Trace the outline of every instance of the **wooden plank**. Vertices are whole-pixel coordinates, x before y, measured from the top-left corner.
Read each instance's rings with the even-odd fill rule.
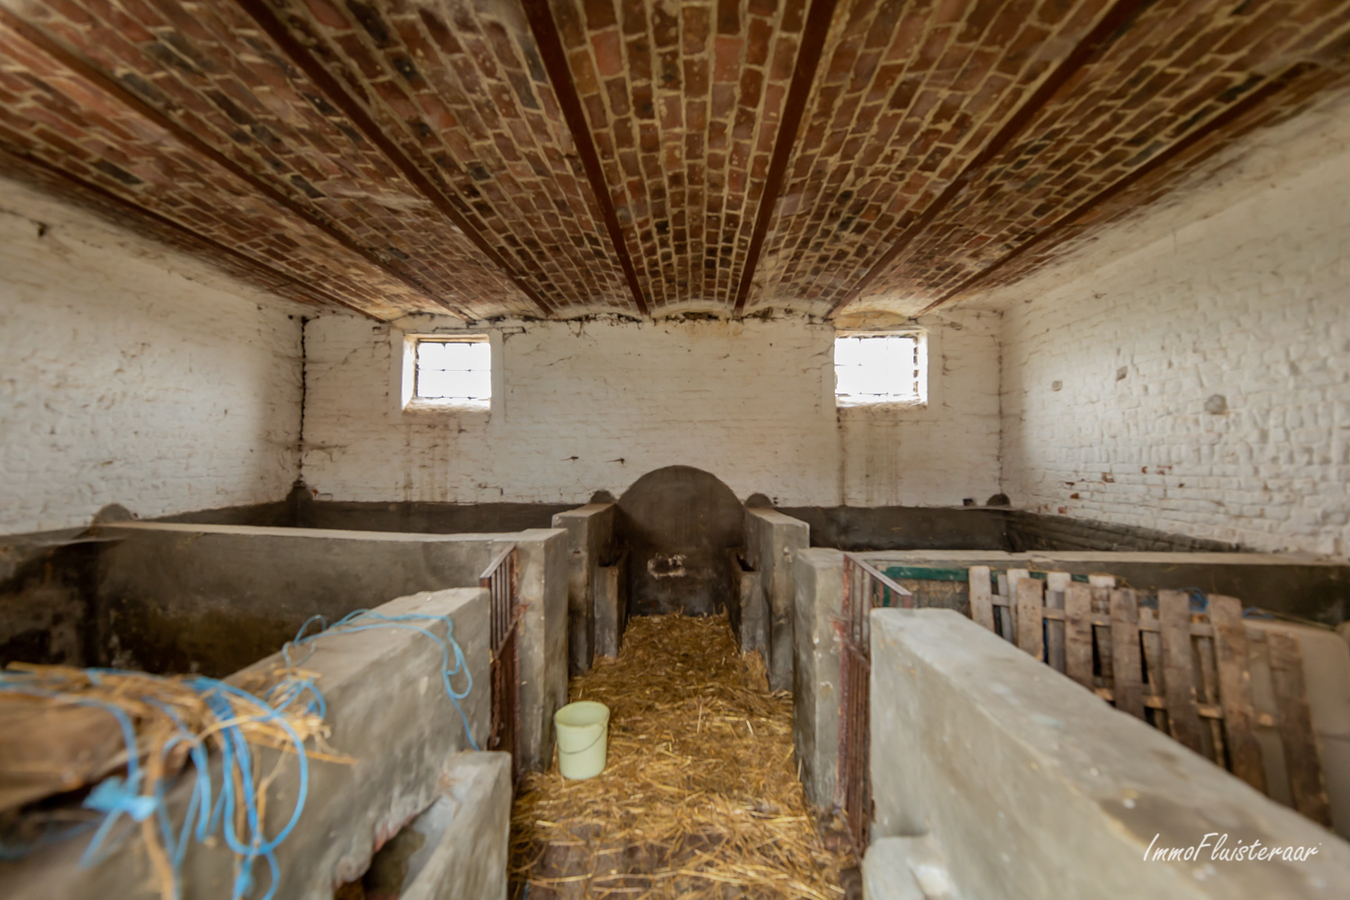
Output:
[[[1113,682],[1113,675],[1109,610],[1109,599],[1111,587],[1100,584],[1090,584],[1094,626],[1093,630],[1096,649],[1095,658],[1102,682],[1109,687]]]
[[[1142,677],[1138,621],[1138,605],[1135,591],[1128,589],[1112,589],[1110,593],[1112,664],[1114,677],[1113,686],[1116,708],[1142,719],[1145,717],[1142,699]]]
[[[1143,655],[1147,678],[1145,682],[1145,706],[1153,710],[1152,723],[1156,728],[1166,733],[1170,733],[1167,721],[1163,683],[1162,645],[1157,610],[1149,607],[1140,607],[1139,616]],[[1149,702],[1150,699],[1157,700],[1156,705]]]
[[[1017,596],[1016,631],[1020,648],[1040,662],[1044,659],[1044,642],[1042,618],[1044,583],[1037,579],[1026,577],[1017,581]]]
[[[1066,603],[1066,592],[1072,576],[1065,572],[1052,572],[1047,574],[1045,608],[1047,622],[1045,626],[1047,663],[1061,673],[1065,672],[1065,626],[1061,617]]]
[[[1205,618],[1192,613],[1192,643],[1199,666],[1199,685],[1197,691],[1198,706],[1219,706],[1219,692],[1217,666],[1213,637],[1197,637],[1193,631],[1198,619]],[[1227,768],[1224,739],[1221,719],[1202,721],[1202,753],[1221,767]]]
[[[994,609],[992,601],[991,572],[989,566],[974,566],[969,568],[969,594],[972,620],[991,631],[994,631]]]
[[[1303,815],[1329,828],[1332,824],[1329,804],[1321,765],[1312,727],[1300,649],[1297,640],[1287,632],[1271,630],[1267,635],[1272,678],[1278,713],[1279,727],[1295,808]]]
[[[1017,607],[1018,603],[1018,584],[1023,579],[1030,578],[1029,569],[1007,569],[1008,581],[1008,595],[1010,603],[1009,611],[1010,621],[1010,630],[1005,632],[1007,639],[1015,643],[1017,640],[1019,620]]]
[[[1006,640],[1013,641],[1013,615],[1010,606],[1016,602],[1010,593],[1009,578],[1007,573],[997,575],[998,586],[1001,602],[1000,607],[997,611],[999,633]]]
[[[1093,675],[1092,631],[1091,616],[1091,589],[1087,585],[1071,583],[1066,591],[1065,650],[1065,674],[1080,684],[1090,689],[1094,686]]]
[[[1187,593],[1176,591],[1159,591],[1159,611],[1163,656],[1164,685],[1171,736],[1194,751],[1201,752],[1202,742],[1197,711],[1190,629],[1190,601]]]
[[[1264,794],[1267,790],[1262,752],[1255,730],[1255,711],[1253,701],[1246,632],[1242,619],[1242,604],[1235,598],[1210,594],[1209,601],[1210,620],[1213,626],[1220,701],[1224,715],[1224,729],[1232,772]]]

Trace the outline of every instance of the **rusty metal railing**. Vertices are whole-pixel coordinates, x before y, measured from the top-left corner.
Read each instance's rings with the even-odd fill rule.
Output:
[[[895,606],[912,609],[913,598],[911,593],[856,555],[845,552],[843,565],[844,585],[841,614],[838,624],[841,647],[841,696],[838,769],[840,799],[856,855],[861,859],[869,841],[868,835],[872,812],[869,766],[870,664],[870,612],[871,608]]]
[[[518,548],[513,544],[498,552],[481,576],[478,583],[490,593],[491,704],[492,718],[487,749],[511,753],[513,779],[520,774],[520,758],[518,736],[520,731],[519,636],[521,613],[519,598]]]

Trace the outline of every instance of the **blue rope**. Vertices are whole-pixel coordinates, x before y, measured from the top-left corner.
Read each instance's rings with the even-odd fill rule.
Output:
[[[472,733],[468,718],[458,701],[467,698],[472,689],[473,679],[461,647],[453,636],[454,624],[449,616],[410,613],[390,617],[364,609],[351,612],[329,626],[322,615],[312,616],[302,625],[293,641],[283,647],[282,654],[289,668],[298,668],[313,654],[312,646],[298,662],[291,659],[292,647],[305,647],[319,637],[336,633],[354,633],[382,628],[393,628],[412,631],[429,637],[440,647],[442,654],[441,677],[446,693],[463,723],[466,737],[472,749],[476,751],[480,748]],[[442,638],[428,629],[407,623],[414,622],[442,623],[446,630],[446,637]],[[450,680],[462,671],[466,681],[463,691],[457,691]],[[309,627],[317,621],[321,630],[307,634]],[[353,624],[362,619],[374,620],[374,624]]]
[[[281,877],[275,850],[292,834],[303,812],[309,789],[308,761],[304,742],[284,716],[294,704],[302,704],[300,714],[326,716],[326,699],[310,677],[287,677],[259,697],[217,679],[197,676],[180,681],[198,693],[220,723],[229,723],[220,728],[221,787],[214,791],[205,740],[191,732],[175,709],[152,696],[142,695],[139,699],[167,714],[177,729],[160,750],[162,759],[184,744],[196,777],[181,824],[175,824],[166,804],[166,786],[162,780],[146,793],[133,720],[125,710],[105,700],[66,694],[40,687],[39,673],[0,671],[0,690],[64,700],[73,704],[103,709],[116,718],[126,747],[127,775],[106,777],[86,798],[84,806],[103,815],[79,863],[89,867],[104,858],[107,838],[123,814],[138,823],[154,817],[173,873],[173,898],[181,898],[181,870],[190,840],[205,842],[219,832],[240,861],[231,892],[233,900],[240,900],[254,891],[254,866],[259,859],[267,864],[271,883],[260,900],[273,900]],[[479,749],[460,701],[471,693],[473,682],[463,651],[453,636],[453,621],[447,616],[412,614],[390,616],[359,609],[328,627],[323,616],[310,617],[281,652],[289,669],[294,670],[313,654],[313,642],[320,636],[392,628],[416,632],[434,640],[442,651],[441,681],[463,724],[470,747]],[[269,840],[264,833],[255,792],[237,790],[236,785],[253,786],[255,765],[242,725],[247,722],[273,722],[284,731],[297,756],[300,783],[295,805],[289,821]],[[39,848],[90,829],[94,823],[84,823],[26,844],[0,842],[0,859],[17,860]],[[105,668],[83,669],[92,684],[101,684],[106,675],[168,680],[144,673]],[[292,647],[307,646],[307,653],[297,662],[291,658]],[[457,691],[451,679],[463,672],[466,684]],[[445,639],[429,629],[435,623],[445,624]],[[243,804],[243,834],[236,815]],[[315,622],[321,624],[318,631],[307,633]]]
[[[83,806],[103,815],[80,860],[80,866],[92,866],[105,857],[105,841],[122,815],[140,823],[154,815],[173,873],[173,897],[181,897],[180,874],[190,838],[204,843],[220,829],[229,848],[242,858],[232,889],[232,900],[239,900],[253,890],[252,865],[260,858],[267,862],[272,882],[261,900],[273,900],[280,875],[274,850],[291,834],[300,819],[308,794],[308,760],[302,739],[278,709],[265,700],[219,680],[198,676],[182,682],[200,694],[218,720],[229,723],[220,729],[222,785],[214,806],[208,751],[202,739],[191,732],[173,708],[149,695],[139,698],[167,714],[178,729],[160,750],[163,758],[181,744],[186,744],[196,776],[181,826],[176,827],[167,809],[163,780],[146,794],[133,721],[123,708],[97,698],[74,696],[34,686],[37,673],[0,671],[0,690],[65,700],[71,704],[102,709],[114,716],[120,726],[127,753],[127,775],[107,777],[88,794]],[[241,725],[255,721],[273,721],[285,732],[297,755],[300,783],[295,807],[287,824],[270,840],[264,836],[255,793],[244,791],[237,797],[236,784],[254,785],[252,755]],[[17,860],[42,846],[89,829],[90,822],[55,836],[47,835],[30,844],[0,843],[0,859]],[[310,679],[297,679],[298,685],[288,685],[286,679],[268,693],[282,693],[288,704],[306,693],[311,695],[307,711],[324,707],[322,695]],[[123,675],[160,680],[157,676],[109,669],[85,670],[92,683],[99,684],[105,675]],[[247,835],[237,833],[235,812],[243,803]],[[242,708],[255,707],[255,712],[236,711],[229,698],[240,700]]]

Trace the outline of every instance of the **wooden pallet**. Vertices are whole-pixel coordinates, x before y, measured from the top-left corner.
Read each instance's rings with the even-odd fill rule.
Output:
[[[1222,766],[1258,790],[1271,794],[1257,728],[1278,730],[1293,806],[1303,815],[1329,828],[1330,809],[1313,729],[1298,641],[1289,633],[1246,626],[1239,599],[1210,594],[1207,613],[1192,613],[1188,594],[1178,591],[1159,591],[1155,608],[1133,589],[1116,587],[1113,577],[1092,575],[1087,584],[1072,581],[1067,573],[1050,572],[1037,579],[1026,570],[1009,570],[996,576],[987,565],[969,568],[971,619],[1113,704]],[[1253,702],[1253,661],[1265,663],[1278,713],[1258,713]]]

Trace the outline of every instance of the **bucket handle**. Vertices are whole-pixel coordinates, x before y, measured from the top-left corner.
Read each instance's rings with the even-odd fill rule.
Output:
[[[587,752],[597,744],[606,735],[608,726],[608,720],[606,720],[604,729],[602,728],[596,738],[587,746],[578,750],[570,751],[563,750],[559,744],[558,748],[559,754],[573,755]]]

